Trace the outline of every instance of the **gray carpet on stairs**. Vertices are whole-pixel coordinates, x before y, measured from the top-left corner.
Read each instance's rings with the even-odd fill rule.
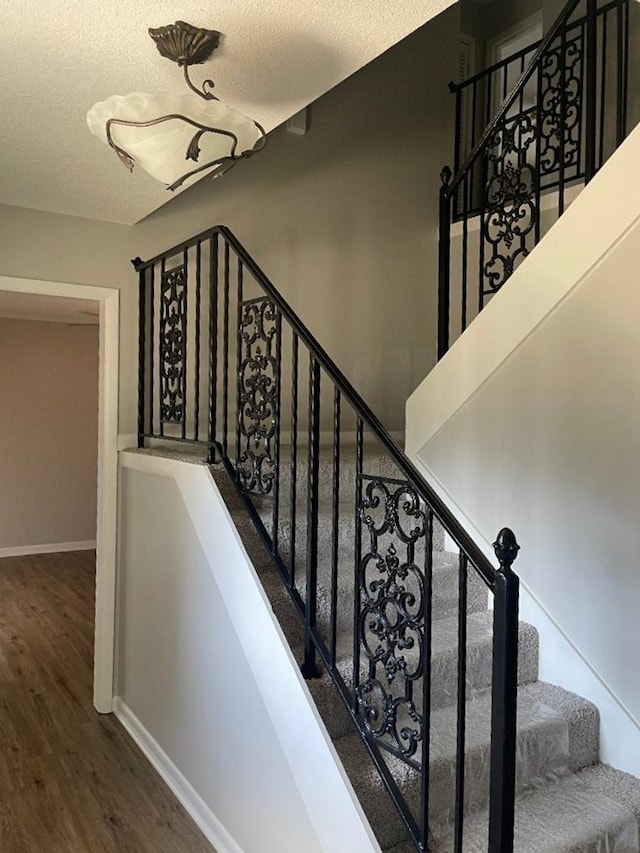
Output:
[[[635,778],[598,763],[599,715],[593,704],[559,687],[538,681],[538,634],[530,625],[520,624],[517,788],[515,853],[640,853],[640,782]],[[434,542],[433,700],[430,743],[430,853],[451,853],[453,847],[452,815],[455,786],[457,619],[457,558],[444,552],[444,539],[440,532]],[[486,853],[487,849],[492,631],[486,592],[480,582],[470,587],[470,604],[468,608],[466,773],[464,853]],[[384,853],[410,853],[415,850],[343,703],[327,674],[307,684]],[[301,660],[305,632],[299,616],[231,480],[220,465],[212,472],[289,643]],[[338,600],[339,670],[348,686],[354,676],[350,657],[353,590],[353,555],[347,553],[353,531],[353,515],[345,513],[339,558],[341,586]],[[391,755],[386,762],[407,801],[417,810],[420,789],[419,774]],[[319,624],[329,623],[328,574],[321,569],[319,581]],[[321,547],[331,547],[329,494],[324,486],[321,523]],[[290,535],[285,511],[280,524],[281,553],[286,556]],[[300,592],[304,598],[304,559],[296,562]],[[330,460],[321,461],[321,483],[330,481]],[[196,454],[182,454],[183,461],[202,462]],[[259,511],[269,520],[269,510],[258,504]],[[297,531],[304,543],[304,520]],[[154,451],[160,455],[177,456],[170,451]],[[387,474],[383,460],[378,469]],[[303,460],[298,476],[305,473]]]

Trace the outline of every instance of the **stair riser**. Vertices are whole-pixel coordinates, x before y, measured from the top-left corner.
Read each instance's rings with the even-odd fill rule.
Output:
[[[565,721],[561,721],[518,734],[517,749],[516,792],[520,793],[566,772],[570,762],[568,733]],[[455,804],[456,770],[454,761],[432,763],[430,775],[430,798],[429,811],[430,819],[434,825],[443,825],[453,820]],[[468,751],[465,756],[465,813],[486,806],[489,800],[490,772],[490,750],[487,744],[485,748]],[[415,791],[411,797],[417,804],[417,797]]]
[[[516,791],[520,793],[565,772],[569,761],[567,727],[563,720],[526,732],[520,732],[518,738]],[[455,812],[456,768],[455,759],[431,761],[429,779],[429,820],[434,830],[440,830],[453,820]],[[490,776],[490,751],[488,746],[468,751],[465,756],[465,792],[464,809],[465,815],[488,805]],[[420,784],[417,774],[410,773],[400,780],[400,786],[404,797],[415,815],[419,811]]]
[[[433,655],[431,679],[432,700],[431,705],[433,712],[457,702],[457,648]],[[334,739],[353,733],[353,723],[349,714],[340,707],[336,707],[335,690],[329,678],[309,682],[309,687],[322,716],[326,723],[330,736]],[[492,663],[492,644],[489,639],[468,649],[467,658],[467,700],[476,694],[484,693],[491,687]],[[519,661],[518,684],[532,683],[537,679],[538,667],[538,653],[537,636],[528,624],[520,624],[519,640],[521,652]],[[348,686],[352,685],[353,666],[345,661],[337,666],[343,679]],[[367,679],[366,665],[361,663],[361,682]],[[416,703],[418,710],[422,709],[421,697],[417,696]]]
[[[341,500],[353,502],[356,492],[356,465],[355,458],[346,458],[342,453],[339,469],[339,492]],[[365,457],[363,471],[365,475],[384,478],[401,479],[397,467],[387,458],[378,457],[370,458]],[[322,458],[319,464],[319,495],[321,500],[329,502],[333,497],[334,468],[332,459]],[[296,484],[298,500],[305,498],[308,481],[308,475],[307,448],[300,448],[296,470]],[[282,458],[280,469],[280,489],[282,494],[289,501],[291,486],[291,466],[289,458]]]
[[[338,505],[338,544],[343,547],[352,547],[355,540],[356,518],[354,501],[341,495],[341,499]],[[333,539],[333,507],[331,503],[331,495],[326,496],[320,495],[318,515],[318,545],[319,549],[332,547]],[[281,491],[278,503],[278,539],[281,546],[289,548],[291,537],[291,508],[288,491]],[[306,500],[298,499],[296,506],[295,533],[296,547],[306,542],[308,510]],[[272,535],[273,529],[274,501],[270,499],[252,498],[255,507],[267,531]],[[444,551],[445,532],[438,521],[434,519],[432,538],[432,551]],[[379,510],[374,517],[377,522],[380,517]],[[366,529],[362,535],[366,537]]]

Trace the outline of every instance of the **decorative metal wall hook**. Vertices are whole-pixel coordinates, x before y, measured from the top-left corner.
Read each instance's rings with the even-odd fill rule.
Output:
[[[213,92],[215,82],[206,78],[199,89],[189,77],[189,68],[207,61],[218,46],[221,34],[217,31],[199,28],[180,20],[170,25],[149,29],[149,33],[161,55],[183,68],[185,84],[199,100],[186,95],[132,93],[126,96],[115,96],[95,105],[88,113],[87,120],[91,131],[111,147],[130,172],[136,163],[154,177],[166,184],[169,190],[174,190],[202,172],[210,172],[217,176],[230,169],[238,160],[248,158],[265,147],[266,133],[260,124],[222,102]],[[184,172],[184,160],[198,163],[197,167]],[[176,122],[184,124],[183,130],[176,132]]]

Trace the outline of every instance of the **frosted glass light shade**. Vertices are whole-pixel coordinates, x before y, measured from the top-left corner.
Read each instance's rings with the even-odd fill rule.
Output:
[[[182,176],[201,166],[227,158],[237,158],[247,152],[251,152],[264,136],[256,123],[239,111],[215,99],[207,100],[195,94],[153,93],[138,93],[121,96],[116,95],[94,105],[87,114],[87,123],[92,133],[108,144],[106,124],[111,119],[140,123],[173,116],[157,124],[145,127],[134,127],[117,124],[111,124],[111,137],[116,146],[126,152],[136,163],[153,177],[169,186],[178,182]],[[198,139],[197,146],[200,150],[196,160],[187,158],[190,146],[202,125],[207,129]],[[234,140],[230,136],[209,131],[222,130],[235,135],[237,142],[234,150]],[[187,179],[185,183],[194,182],[206,171]]]

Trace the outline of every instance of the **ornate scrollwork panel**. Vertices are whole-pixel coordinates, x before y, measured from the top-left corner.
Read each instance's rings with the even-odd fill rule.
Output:
[[[159,359],[160,377],[160,418],[163,423],[182,423],[185,416],[184,398],[185,364],[184,360],[186,333],[186,272],[184,266],[163,272],[161,283],[160,304],[160,355]]]
[[[498,126],[489,139],[486,151],[487,175],[481,227],[481,238],[483,246],[482,287],[483,296],[497,292],[511,275],[519,261],[527,255],[538,215],[536,199],[537,191],[537,180],[534,166],[531,162],[532,154],[535,150],[536,130],[534,114],[530,111],[506,119]]]
[[[541,59],[540,73],[539,134],[539,152],[540,172],[543,177],[559,171],[561,167],[574,170],[577,175],[580,168],[583,78],[583,32],[579,30],[573,38],[564,45],[559,41],[554,43]]]
[[[427,521],[424,508],[416,492],[408,483],[387,478],[362,476],[358,513],[363,542],[359,562],[360,608],[359,621],[359,637],[362,657],[367,667],[367,675],[357,687],[358,702],[367,731],[393,752],[407,758],[414,756],[423,737],[422,713],[414,697],[414,686],[422,677],[424,669],[423,653],[425,624],[425,579],[415,557],[426,547]]]
[[[273,302],[266,298],[241,302],[240,310],[238,424],[238,448],[237,471],[240,482],[245,492],[265,496],[273,493],[275,473],[275,454],[274,441],[278,424],[279,389],[278,358],[280,343],[280,316]]]

